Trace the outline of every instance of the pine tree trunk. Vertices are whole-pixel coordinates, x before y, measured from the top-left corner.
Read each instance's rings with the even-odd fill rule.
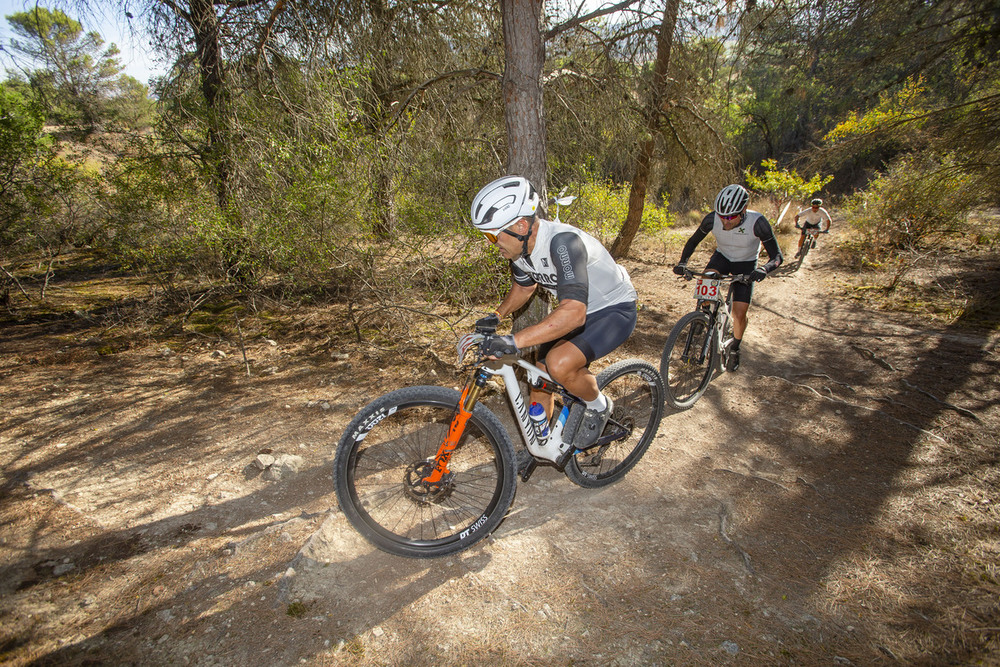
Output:
[[[540,196],[542,215],[547,207],[547,178],[546,133],[543,112],[543,98],[541,78],[545,56],[544,41],[540,27],[543,0],[502,0],[501,6],[505,49],[505,68],[502,82],[508,147],[507,173],[524,176],[533,184]],[[513,328],[515,332],[541,321],[550,311],[548,300],[540,289],[524,310],[515,316]]]
[[[649,103],[647,109],[647,130],[648,136],[639,147],[630,194],[627,216],[619,233],[612,245],[611,254],[616,258],[624,257],[628,252],[641,224],[652,160],[654,155],[656,138],[662,126],[662,118],[666,113],[666,96],[667,76],[674,32],[678,16],[679,0],[668,0],[664,9],[664,13],[657,40],[657,58],[655,64]]]

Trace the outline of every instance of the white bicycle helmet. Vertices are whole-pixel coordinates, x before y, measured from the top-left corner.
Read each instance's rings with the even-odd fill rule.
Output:
[[[471,208],[472,223],[479,232],[497,233],[523,217],[533,216],[539,207],[539,196],[529,181],[521,176],[506,176],[493,181],[482,188],[473,200]]]
[[[811,206],[822,206],[823,202],[822,203],[822,199],[816,198],[811,201]]]
[[[730,184],[720,191],[715,200],[714,209],[718,215],[729,216],[742,212],[746,207],[749,201],[749,192],[742,186],[735,184]]]

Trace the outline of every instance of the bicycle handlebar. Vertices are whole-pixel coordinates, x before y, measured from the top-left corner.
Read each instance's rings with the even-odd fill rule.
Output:
[[[703,272],[693,271],[686,268],[682,279],[689,281],[694,277],[710,278],[717,280],[736,282],[749,284],[751,276],[750,274],[744,274],[722,275],[712,272]]]
[[[483,363],[491,361],[499,361],[500,358],[496,359],[484,356],[481,347],[483,342],[489,335],[493,335],[496,329],[487,333],[483,327],[478,327],[474,333],[467,333],[460,338],[456,346],[456,351],[458,356],[457,363],[461,364],[468,352],[474,348],[478,348],[477,357],[474,363]],[[506,354],[502,358],[519,357],[521,350],[514,354]],[[508,361],[502,363],[512,363]]]

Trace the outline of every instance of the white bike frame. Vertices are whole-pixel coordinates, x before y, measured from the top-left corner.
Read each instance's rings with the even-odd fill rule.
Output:
[[[539,379],[549,382],[554,382],[551,376],[536,366],[522,359],[518,359],[514,364],[504,363],[498,368],[494,368],[492,363],[482,367],[490,376],[498,376],[503,380],[508,400],[516,416],[520,431],[529,452],[534,456],[552,462],[557,462],[561,456],[571,445],[563,443],[562,435],[569,410],[569,406],[563,406],[558,419],[550,429],[550,434],[544,443],[540,442],[528,414],[528,405],[514,370],[514,365],[524,368],[527,374],[527,381],[530,386],[536,385]]]
[[[724,347],[726,342],[723,338],[727,321],[731,316],[730,309],[732,304],[727,302],[731,293],[732,282],[727,286],[725,297],[722,292],[723,280],[699,277],[695,289],[695,298],[700,301],[716,301],[715,323],[712,334],[715,339],[716,348],[719,352],[719,367],[725,371],[725,365],[722,361],[722,357],[728,352]],[[713,292],[710,296],[702,289],[703,281],[711,281],[715,283]]]

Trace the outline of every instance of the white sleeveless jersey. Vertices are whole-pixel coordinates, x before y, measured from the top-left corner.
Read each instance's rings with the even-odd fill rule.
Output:
[[[831,220],[830,215],[825,208],[821,207],[815,212],[813,212],[811,206],[798,211],[798,216],[806,223],[813,225],[818,225],[824,220]]]
[[[761,240],[755,233],[754,225],[763,214],[755,211],[747,210],[742,223],[738,226],[730,230],[725,230],[718,214],[714,214],[714,220],[712,231],[716,241],[718,251],[729,260],[735,262],[756,261],[761,249]]]
[[[526,257],[520,257],[510,262],[514,281],[523,286],[537,284],[561,300],[568,298],[585,303],[588,314],[619,303],[636,301],[637,293],[624,267],[617,263],[599,240],[571,225],[539,219],[537,223],[537,234],[533,251]]]

